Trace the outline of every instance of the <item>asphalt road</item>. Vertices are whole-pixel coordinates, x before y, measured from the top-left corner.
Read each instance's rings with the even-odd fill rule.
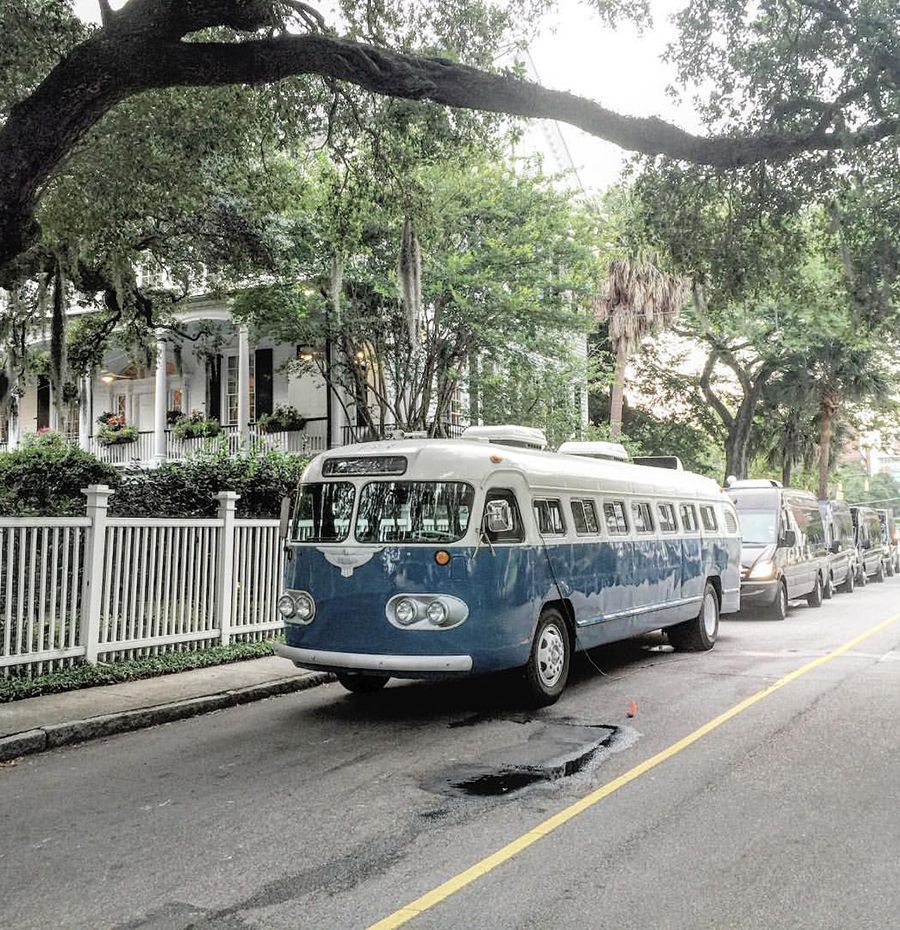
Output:
[[[558,704],[535,715],[520,713],[506,677],[473,682],[393,684],[380,695],[353,698],[334,685],[21,760],[0,770],[0,925],[4,928],[114,928],[224,930],[368,927],[457,875],[773,683],[900,611],[900,577],[829,601],[819,610],[797,605],[784,623],[725,618],[716,650],[704,655],[671,653],[658,636],[597,651],[577,662],[570,688]],[[900,926],[900,619],[737,713],[493,869],[482,864],[475,879],[414,917],[406,926],[420,928],[887,928]],[[474,782],[482,790],[497,790],[496,773],[523,761],[565,772],[567,759],[573,774],[513,791],[473,796],[450,783]]]

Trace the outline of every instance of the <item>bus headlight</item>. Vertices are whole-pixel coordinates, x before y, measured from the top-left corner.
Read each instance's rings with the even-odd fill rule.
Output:
[[[410,625],[416,621],[417,617],[417,611],[415,603],[408,599],[402,599],[394,606],[394,615],[398,623],[405,626]]]
[[[447,624],[449,616],[447,608],[441,600],[434,600],[428,606],[426,610],[427,619],[433,624],[437,626],[443,626]]]
[[[315,613],[315,605],[310,595],[303,593],[299,593],[294,599],[297,616],[301,621],[308,622],[312,619]]]
[[[752,580],[770,580],[774,578],[775,574],[775,566],[773,561],[769,560],[763,560],[755,565],[751,570],[748,577]]]
[[[393,626],[409,631],[448,630],[457,627],[468,618],[469,612],[467,604],[460,598],[449,594],[425,593],[405,593],[392,596],[385,606],[385,614],[388,620]]]
[[[315,602],[311,595],[303,591],[293,591],[289,590],[278,599],[277,608],[279,613],[286,623],[306,625],[314,619],[316,611]]]

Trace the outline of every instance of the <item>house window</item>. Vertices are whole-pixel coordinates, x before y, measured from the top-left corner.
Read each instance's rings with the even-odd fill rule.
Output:
[[[123,422],[126,420],[127,398],[125,394],[117,394],[115,397],[115,407],[114,411],[118,417],[120,417]]]
[[[239,378],[238,380],[239,358],[236,354],[226,357],[226,401],[227,421],[228,425],[237,425],[238,421]],[[255,358],[253,352],[249,356],[249,421],[255,421]]]
[[[168,405],[167,409],[170,411],[175,411],[184,412],[183,399],[183,391],[180,389],[174,389],[169,391],[168,398]]]

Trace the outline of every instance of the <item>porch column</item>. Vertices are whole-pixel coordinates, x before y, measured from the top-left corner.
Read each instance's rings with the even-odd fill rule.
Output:
[[[91,403],[92,397],[92,379],[90,375],[80,377],[79,383],[79,447],[85,451],[90,451],[90,441],[92,417]]]
[[[10,400],[10,404],[8,409],[7,424],[8,450],[13,451],[18,450],[20,443],[20,425],[19,406],[21,399],[18,395],[14,395]]]
[[[239,440],[242,445],[249,443],[249,425],[250,413],[249,390],[249,334],[247,325],[240,325],[238,331],[239,339],[238,348],[239,352],[238,367],[238,428]]]
[[[157,466],[164,464],[167,458],[166,441],[167,374],[166,369],[166,343],[162,333],[157,332],[157,341],[154,404],[154,428],[153,463]]]

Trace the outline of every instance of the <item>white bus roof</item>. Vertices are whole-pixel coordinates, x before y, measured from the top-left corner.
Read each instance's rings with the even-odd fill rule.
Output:
[[[559,453],[600,459],[613,460],[625,462],[629,461],[629,455],[622,444],[608,441],[566,441],[559,448]]]
[[[405,474],[396,476],[396,480],[464,480],[480,486],[494,474],[512,470],[520,473],[529,487],[536,491],[560,490],[586,492],[614,491],[655,496],[667,495],[720,499],[725,496],[715,481],[695,473],[493,444],[462,439],[397,439],[350,445],[319,454],[311,461],[304,474],[304,481],[322,481],[324,463],[332,459],[347,459],[376,456],[404,456],[408,462]],[[373,480],[371,474],[362,480]]]

